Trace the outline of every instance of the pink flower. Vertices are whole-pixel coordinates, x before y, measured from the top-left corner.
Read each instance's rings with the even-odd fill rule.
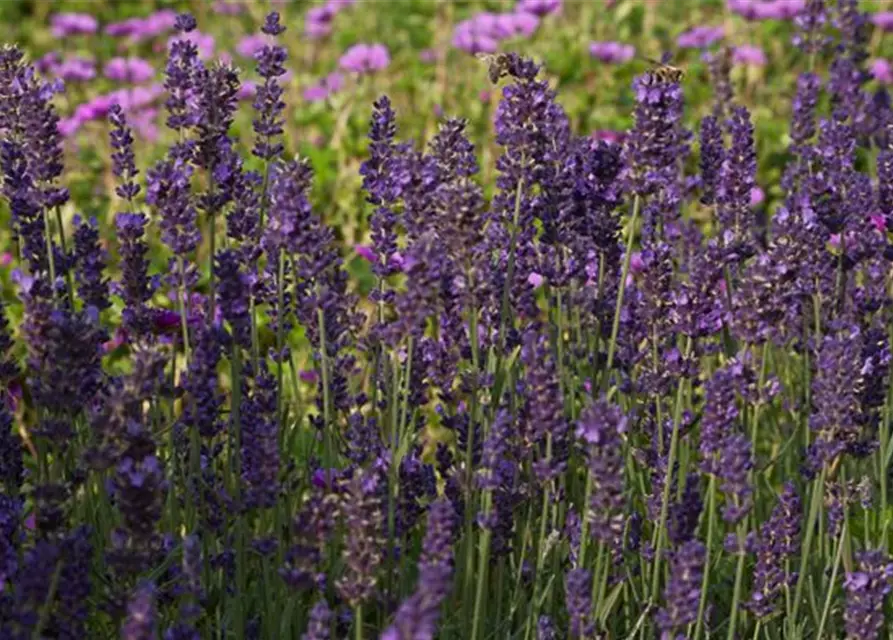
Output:
[[[13,255],[9,252],[0,253],[0,267],[8,267],[13,261]]]
[[[387,67],[390,62],[390,56],[387,48],[381,44],[361,44],[352,45],[341,57],[339,61],[339,67],[345,71],[359,73],[369,73],[381,70]]]
[[[886,85],[893,84],[893,66],[887,59],[873,59],[869,65],[869,70],[872,76],[880,83]]]
[[[678,37],[677,44],[680,48],[706,48],[717,42],[725,37],[724,31],[722,27],[705,26],[700,26],[689,30]]]
[[[893,31],[893,11],[884,11],[875,13],[871,17],[871,22],[883,31]]]
[[[354,247],[356,254],[368,262],[373,263],[377,261],[376,255],[374,251],[370,246],[366,245],[359,245],[359,244]]]
[[[318,374],[315,370],[309,369],[302,369],[299,373],[299,379],[306,383],[315,384],[318,380]]]
[[[765,66],[767,60],[764,52],[760,47],[751,45],[742,45],[735,48],[733,54],[733,63],[752,66]]]
[[[642,272],[645,268],[645,264],[641,254],[641,252],[634,252],[630,257],[630,273],[636,275]]]
[[[536,272],[531,272],[527,278],[527,282],[535,289],[541,287],[544,282],[544,277]]]
[[[750,205],[754,207],[762,203],[765,199],[765,195],[762,189],[758,186],[754,186],[751,190],[750,197]]]
[[[481,103],[486,105],[491,103],[491,92],[488,90],[481,90],[478,95],[478,98]]]
[[[869,220],[875,228],[877,230],[882,233],[886,233],[886,221],[884,215],[879,213],[870,215]]]
[[[272,43],[272,38],[264,34],[253,34],[243,37],[236,45],[235,50],[238,55],[247,58],[254,58],[255,54],[265,47]]]

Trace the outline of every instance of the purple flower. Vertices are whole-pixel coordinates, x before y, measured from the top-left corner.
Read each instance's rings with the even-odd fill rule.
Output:
[[[753,590],[746,607],[758,617],[763,618],[774,612],[777,600],[790,585],[791,575],[785,575],[785,560],[791,560],[798,551],[802,513],[801,503],[793,483],[788,482],[769,518],[760,528],[758,537],[754,544],[757,558],[753,576]]]
[[[238,0],[216,0],[213,6],[214,12],[221,15],[239,15],[243,13],[246,7]]]
[[[330,636],[330,621],[333,615],[325,600],[321,599],[311,609],[306,632],[302,635],[301,640],[329,640]]]
[[[390,64],[390,56],[387,48],[381,44],[365,44],[361,43],[354,45],[347,49],[339,60],[339,68],[348,72],[353,72],[361,74],[366,73],[370,73],[384,69]]]
[[[728,0],[728,6],[731,11],[749,20],[767,20],[771,19],[782,20],[789,20],[800,14],[806,6],[806,0]]]
[[[108,293],[109,291],[108,280],[103,274],[106,260],[106,256],[100,244],[100,237],[98,227],[95,219],[82,222],[76,218],[75,222],[77,226],[74,236],[74,243],[75,273],[78,286],[78,292],[85,305],[101,311],[109,307]]]
[[[343,554],[343,558],[346,565],[340,578],[336,579],[336,591],[350,606],[355,607],[371,598],[375,592],[378,579],[378,569],[383,559],[384,514],[382,500],[383,479],[377,469],[357,469],[350,480],[345,482],[341,508],[345,527],[353,532],[348,538]]]
[[[559,12],[562,7],[562,0],[519,0],[514,11],[529,13],[540,17]]]
[[[670,577],[664,591],[665,606],[656,613],[656,621],[659,628],[670,637],[675,637],[667,632],[680,631],[697,619],[701,592],[705,553],[705,546],[699,540],[689,540],[671,554]]]
[[[565,596],[569,619],[569,638],[582,640],[591,637],[594,625],[590,620],[592,612],[591,600],[592,586],[592,575],[587,569],[577,568],[569,571],[565,578]]]
[[[156,628],[155,587],[150,583],[142,583],[136,587],[131,595],[127,605],[127,614],[121,628],[121,640],[156,640]]]
[[[115,81],[133,83],[142,83],[151,80],[155,75],[155,70],[149,61],[136,57],[116,57],[109,60],[105,65],[103,71],[105,77]]]
[[[871,15],[870,21],[881,30],[886,32],[893,31],[893,11],[880,11]]]
[[[287,58],[287,51],[281,45],[269,45],[262,48],[256,55],[258,73],[265,81],[257,87],[252,105],[255,111],[253,126],[256,138],[252,154],[266,161],[272,160],[279,157],[285,148],[279,138],[283,132],[282,112],[286,106],[282,100],[283,90],[279,80],[286,72],[284,65]],[[285,28],[279,24],[279,14],[274,12],[267,16],[262,32],[268,36],[274,36],[283,32]]]
[[[200,59],[205,60],[209,59],[214,55],[215,45],[215,40],[213,36],[209,34],[202,33],[198,31],[191,31],[191,32],[175,35],[168,40],[168,47],[175,42],[186,40],[194,44],[197,49],[198,53]]]
[[[198,246],[201,236],[197,223],[197,212],[190,195],[190,181],[193,171],[193,167],[179,159],[166,159],[159,162],[147,172],[146,203],[155,207],[160,216],[162,240],[178,256],[185,256],[193,251]]]
[[[338,72],[333,72],[322,78],[317,84],[309,86],[305,89],[303,95],[304,99],[310,102],[316,102],[325,100],[337,93],[342,89],[344,81],[343,75]]]
[[[534,14],[523,11],[517,11],[509,15],[511,19],[513,35],[517,35],[525,37],[529,37],[535,33],[539,25],[539,18]]]
[[[492,14],[478,14],[472,18],[458,23],[454,28],[452,42],[454,47],[472,54],[481,53],[494,53],[497,49],[499,39],[494,36]]]
[[[746,108],[738,106],[733,109],[727,124],[731,142],[721,169],[717,193],[717,215],[723,242],[727,247],[740,242],[748,242],[753,229],[754,222],[751,210],[751,192],[754,187],[757,166],[754,136],[754,128],[750,120],[750,115]]]
[[[616,42],[604,41],[606,42],[590,42],[589,49],[590,56],[602,62],[606,63],[617,64],[629,61],[635,56],[635,48],[633,45]]]
[[[91,15],[82,13],[63,13],[53,15],[50,20],[52,34],[58,38],[63,38],[74,35],[85,34],[95,34],[98,28],[98,22],[96,18]]]
[[[153,38],[168,32],[174,29],[178,13],[170,9],[162,9],[144,18],[131,18],[115,23],[108,24],[105,28],[105,33],[114,37],[128,37],[137,42]]]
[[[680,35],[677,39],[677,46],[681,48],[707,48],[726,37],[723,27],[702,26],[698,26]]]
[[[609,545],[616,552],[621,551],[624,525],[626,520],[623,473],[622,435],[627,429],[627,419],[618,406],[610,404],[603,399],[586,409],[576,429],[576,435],[583,445],[592,486],[591,501],[589,505],[585,505],[586,517],[591,524],[590,534],[596,539]]]
[[[271,507],[275,505],[279,489],[280,454],[279,449],[279,423],[277,413],[277,398],[278,392],[275,378],[261,365],[261,370],[254,378],[253,387],[243,401],[241,413],[242,445],[242,479],[247,490],[245,499],[247,507]]]
[[[700,155],[701,185],[702,191],[701,202],[706,205],[714,204],[717,190],[720,180],[721,170],[724,163],[725,153],[723,138],[723,132],[716,118],[712,116],[706,116],[701,120],[700,133]]]
[[[888,85],[893,84],[893,65],[887,59],[874,59],[869,64],[869,71],[874,79],[884,85]]]
[[[732,58],[734,63],[739,64],[753,66],[757,67],[766,65],[767,61],[766,55],[760,47],[752,45],[741,45],[734,48]]]
[[[273,40],[270,36],[261,33],[244,36],[236,45],[235,50],[238,55],[247,58],[253,58],[266,46],[272,46]]]
[[[857,553],[858,570],[845,575],[844,586],[847,596],[844,618],[847,637],[856,640],[874,640],[879,637],[885,623],[884,604],[893,584],[893,566],[884,550],[868,550]]]
[[[414,594],[401,604],[396,614],[393,625],[382,634],[380,640],[403,640],[407,638],[418,640],[431,640],[435,637],[437,620],[442,603],[450,592],[453,570],[453,546],[455,535],[454,531],[456,516],[449,501],[444,499],[439,499],[430,506],[426,531],[419,560],[419,570],[418,585]]]
[[[305,21],[304,32],[307,37],[311,39],[317,39],[325,37],[331,33],[333,20],[337,13],[338,7],[329,3],[322,6],[313,7],[308,10],[305,15]]]
[[[66,82],[83,82],[91,80],[96,77],[96,64],[94,58],[74,56],[63,60],[49,69],[52,74]]]

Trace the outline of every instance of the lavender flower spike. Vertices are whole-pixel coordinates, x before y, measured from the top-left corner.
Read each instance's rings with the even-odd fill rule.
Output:
[[[844,618],[847,637],[856,640],[874,640],[880,636],[885,621],[884,612],[884,602],[893,585],[893,564],[885,553],[879,550],[862,551],[857,555],[858,571],[846,574],[844,585],[847,595],[847,600]]]

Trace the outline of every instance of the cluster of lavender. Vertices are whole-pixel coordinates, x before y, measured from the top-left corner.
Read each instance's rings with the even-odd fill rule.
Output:
[[[346,271],[336,233],[311,202],[311,164],[286,152],[283,28],[277,13],[268,14],[254,54],[258,75],[251,140],[233,137],[240,90],[239,69],[203,59],[191,15],[177,16],[163,81],[166,122],[174,142],[149,168],[138,167],[132,128],[122,104],[108,106],[114,189],[114,234],[78,215],[72,227],[53,83],[45,80],[14,46],[0,48],[0,189],[14,234],[18,298],[2,299],[0,323],[0,638],[249,638],[589,638],[884,637],[891,632],[885,613],[893,575],[887,519],[891,444],[889,230],[893,230],[893,111],[865,88],[865,16],[848,0],[832,10],[813,0],[803,12],[797,39],[814,64],[831,59],[827,82],[815,67],[798,78],[780,203],[767,222],[754,208],[757,148],[750,114],[725,87],[700,125],[696,157],[680,84],[666,74],[647,73],[634,80],[635,123],[621,145],[577,135],[537,63],[513,53],[500,58],[506,80],[494,115],[497,177],[493,198],[485,198],[476,153],[461,119],[447,119],[425,148],[399,139],[396,114],[387,96],[375,101],[361,183],[368,205],[374,289],[363,296]],[[163,242],[166,269],[150,271],[151,237]],[[544,15],[560,3],[524,1],[527,10]]]

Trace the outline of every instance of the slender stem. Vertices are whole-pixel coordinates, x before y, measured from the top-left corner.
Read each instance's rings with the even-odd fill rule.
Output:
[[[838,571],[840,564],[844,547],[844,543],[847,532],[848,522],[845,517],[837,544],[837,549],[830,579],[830,583],[826,593],[826,597],[816,638],[823,638],[823,632],[830,608]]]
[[[797,616],[802,597],[803,587],[805,583],[810,550],[815,531],[816,520],[823,497],[826,470],[824,465],[813,486],[809,512],[806,522],[805,535],[801,551],[801,559],[797,582],[795,589],[791,615],[788,619],[792,630],[796,625]]]
[[[190,346],[188,324],[188,304],[186,287],[185,264],[182,256],[178,256],[177,261],[179,276],[179,281],[178,285],[180,302],[180,310],[181,328],[184,347],[185,361],[188,366],[190,359]]]
[[[500,357],[504,351],[507,328],[510,312],[510,292],[515,269],[515,257],[520,213],[521,197],[523,192],[524,180],[522,176],[518,182],[516,189],[515,200],[512,224],[506,275],[503,288],[500,317],[499,346]]]
[[[489,527],[483,527],[479,548],[479,565],[472,626],[471,640],[476,640],[484,614],[485,601],[484,596],[485,587],[487,583],[491,532]],[[483,497],[483,511],[485,519],[490,514],[492,497],[492,491],[486,490]]]
[[[652,601],[656,601],[660,582],[660,568],[664,539],[664,531],[667,519],[670,488],[672,481],[673,468],[675,464],[681,419],[684,383],[680,381],[677,390],[673,420],[673,426],[668,454],[667,468],[662,491],[660,518],[658,523],[652,579],[651,592]],[[691,346],[691,337],[687,337],[683,350],[683,357],[688,357]]]
[[[362,605],[357,605],[355,608],[354,633],[355,640],[363,640],[363,614]]]
[[[699,640],[704,621],[709,583],[710,572],[711,550],[714,532],[716,497],[716,476],[711,473],[708,488],[708,508],[705,514],[707,521],[706,551],[704,568],[697,620],[694,635],[694,640]]]
[[[738,537],[738,554],[732,604],[731,608],[729,626],[727,636],[727,640],[734,640],[737,636],[737,618],[743,583],[743,579],[745,555],[744,549],[746,533],[746,519],[738,525],[737,539]]]
[[[626,241],[626,250],[621,273],[612,325],[610,341],[608,347],[607,360],[600,384],[602,391],[606,391],[609,376],[615,354],[626,283],[630,268],[632,253],[632,246],[635,235],[635,229],[641,204],[640,196],[636,194],[633,204],[633,209]]]
[[[55,282],[56,278],[55,261],[53,250],[52,239],[48,212],[44,211],[44,227],[45,239],[50,280],[50,284],[53,295],[55,298]]]

